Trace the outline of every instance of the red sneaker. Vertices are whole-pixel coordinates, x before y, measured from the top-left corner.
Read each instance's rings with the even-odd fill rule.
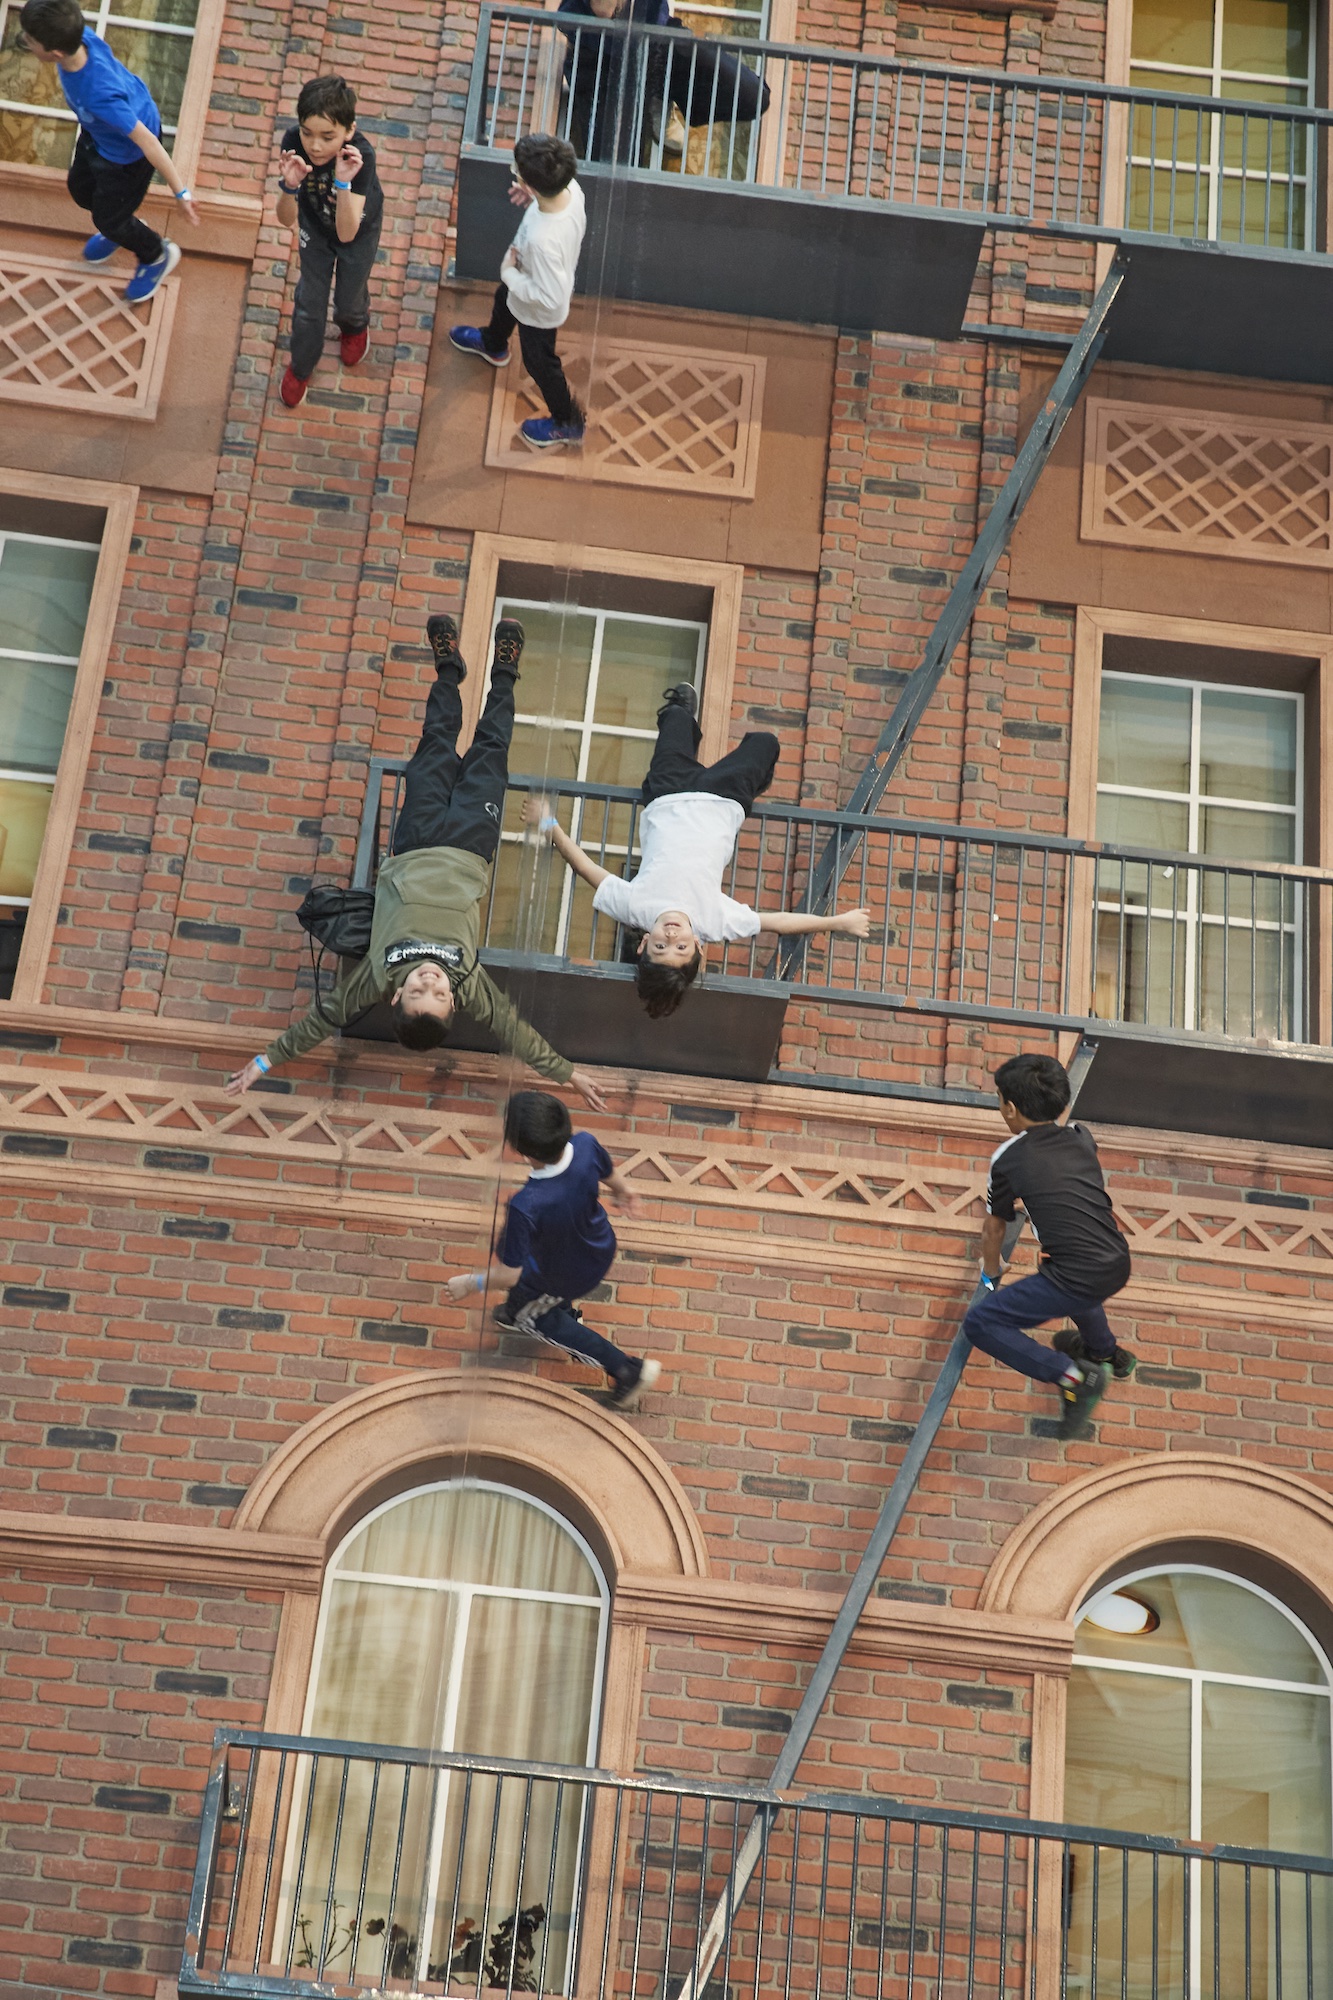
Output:
[[[293,408],[300,404],[306,395],[310,378],[302,378],[297,375],[289,364],[280,382],[280,398],[286,406]]]
[[[367,351],[369,339],[369,329],[365,328],[353,333],[342,333],[340,342],[341,362],[346,367],[352,367],[361,362]]]

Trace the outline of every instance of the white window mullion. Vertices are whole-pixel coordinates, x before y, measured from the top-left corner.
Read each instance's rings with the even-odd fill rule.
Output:
[[[430,1950],[439,1899],[439,1885],[444,1855],[451,1772],[440,1771],[431,1787],[431,1817],[426,1850],[426,1874],[416,1976],[418,1985],[423,1985],[427,1977]],[[438,1732],[438,1749],[448,1752],[454,1747],[464,1670],[473,1592],[460,1586],[450,1664]]]

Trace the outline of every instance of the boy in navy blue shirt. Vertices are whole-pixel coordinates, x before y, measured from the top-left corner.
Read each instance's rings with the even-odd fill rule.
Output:
[[[448,1281],[450,1298],[460,1301],[492,1280],[509,1285],[508,1297],[495,1315],[501,1324],[537,1336],[598,1367],[612,1379],[611,1404],[628,1408],[659,1378],[660,1363],[631,1357],[585,1326],[573,1302],[600,1284],[614,1260],[617,1241],[600,1199],[603,1184],[626,1214],[635,1214],[635,1195],[595,1136],[585,1132],[573,1134],[568,1110],[559,1099],[541,1091],[516,1092],[505,1109],[505,1143],[533,1164],[527,1183],[510,1198],[489,1271],[463,1274]]]
[[[69,193],[78,206],[91,212],[96,233],[84,244],[83,257],[90,264],[106,263],[121,246],[137,258],[137,267],[124,296],[135,304],[147,300],[180,261],[180,248],[144,224],[136,215],[156,172],[161,174],[193,225],[200,219],[191,195],[161,142],[162,118],[147,86],[115,57],[108,44],[87,27],[77,0],[27,0],[20,13],[21,45],[41,63],[55,63],[65,100],[78,119],[80,129],[67,179]]]

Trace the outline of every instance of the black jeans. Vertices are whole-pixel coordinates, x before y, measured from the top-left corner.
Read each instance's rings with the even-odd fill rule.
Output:
[[[505,1309],[506,1321],[520,1331],[544,1340],[601,1369],[618,1383],[634,1378],[638,1368],[636,1361],[584,1324],[574,1310],[571,1302],[549,1294],[538,1295],[519,1283],[509,1291]]]
[[[748,815],[756,797],[768,791],[780,753],[779,740],[769,732],[747,732],[739,744],[713,765],[705,768],[694,755],[702,736],[696,721],[681,704],[668,704],[659,716],[657,741],[640,794],[645,807],[658,799],[682,792],[704,792],[738,802]]]
[[[593,162],[634,164],[632,156],[652,140],[646,113],[653,104],[676,104],[689,127],[712,126],[719,134],[759,119],[769,107],[771,90],[750,66],[702,36],[683,46],[649,35],[623,38],[597,34],[595,20],[566,15],[561,31],[572,39],[564,69],[569,94],[568,135],[579,157]],[[741,161],[746,157],[746,139],[739,134],[734,145]]]
[[[559,425],[583,424],[583,414],[572,397],[556,347],[558,329],[535,328],[517,321],[509,306],[507,287],[501,282],[496,291],[491,321],[482,333],[482,344],[489,353],[497,355],[505,350],[514,331],[518,331],[524,365],[540,390],[552,419]]]
[[[91,213],[95,230],[135,255],[140,263],[156,263],[163,254],[163,238],[137,218],[137,211],[148,191],[155,169],[144,156],[127,164],[114,163],[101,155],[81,129],[67,177],[69,195],[79,207]]]
[[[304,381],[312,374],[323,352],[330,294],[332,289],[334,321],[342,334],[361,332],[369,323],[369,279],[378,248],[380,232],[378,225],[344,244],[301,221],[299,230],[300,272],[293,307],[290,359],[293,372]]]
[[[393,837],[393,854],[435,847],[454,847],[493,861],[500,837],[508,775],[508,752],[514,724],[514,676],[495,674],[470,748],[461,758],[456,745],[463,713],[458,676],[448,670],[438,675],[428,698],[421,739],[405,773],[405,796]]]

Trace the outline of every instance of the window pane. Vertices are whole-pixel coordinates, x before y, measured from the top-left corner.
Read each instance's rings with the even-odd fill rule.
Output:
[[[1097,839],[1117,845],[1175,852],[1188,851],[1189,812],[1186,804],[1101,792],[1097,801]],[[1119,879],[1119,869],[1103,862],[1098,872],[1109,882]],[[1131,871],[1128,878],[1142,880],[1145,870]]]
[[[546,608],[497,602],[497,617],[514,616],[524,625],[526,638],[519,692],[523,713],[583,720],[596,627],[595,619],[586,613],[558,608]]]
[[[310,1732],[318,1736],[428,1748],[437,1746],[457,1602],[451,1593],[336,1580],[332,1583]]]
[[[27,898],[31,893],[52,796],[52,786],[45,784],[0,778],[0,896]]]
[[[1129,1588],[1156,1612],[1160,1623],[1153,1633],[1127,1638],[1099,1630],[1085,1617],[1076,1629],[1075,1654],[1095,1654],[1112,1659],[1255,1676],[1283,1681],[1324,1685],[1321,1663],[1300,1631],[1280,1609],[1239,1583],[1225,1577],[1177,1571],[1137,1580]]]
[[[1287,1694],[1272,1690],[1204,1684],[1202,1704],[1202,1838],[1206,1841],[1328,1856],[1333,1846],[1333,1797],[1330,1786],[1330,1717],[1327,1697]]]
[[[1199,698],[1199,789],[1214,799],[1253,799],[1262,805],[1291,806],[1296,804],[1297,703],[1262,694],[1249,694],[1239,688],[1204,688]]]
[[[81,649],[98,557],[97,549],[67,548],[54,543],[7,537],[0,549],[0,647],[14,651],[56,655],[77,659]]]
[[[1291,863],[1295,860],[1296,821],[1294,815],[1265,813],[1210,805],[1202,808],[1200,814],[1200,851],[1215,857],[1253,862]]]
[[[0,659],[0,767],[53,775],[58,767],[76,673],[75,667]]]
[[[594,716],[598,723],[614,727],[653,729],[664,687],[684,681],[694,684],[697,675],[699,635],[697,630],[668,625],[652,625],[609,616],[605,623]]]
[[[1192,694],[1189,688],[1142,678],[1120,679],[1109,675],[1103,678],[1099,743],[1099,778],[1100,782],[1183,793],[1189,789]]]
[[[580,735],[575,730],[544,727],[538,724],[522,722],[515,725],[510,745],[509,768],[512,775],[538,778],[549,782],[577,779],[580,744]]]
[[[593,782],[622,786],[639,786],[645,776],[654,745],[641,737],[626,737],[595,734],[590,738],[588,768],[588,779]]]
[[[114,11],[117,15],[158,22],[180,27],[195,27],[198,10],[198,0],[115,0]]]
[[[174,126],[178,118],[193,44],[193,37],[159,34],[147,29],[108,25],[105,38],[117,58],[144,81],[158,106],[165,126]]]
[[[1225,0],[1222,27],[1222,68],[1306,80],[1310,71],[1310,10],[1306,0]]]
[[[1137,59],[1210,67],[1212,62],[1213,12],[1211,0],[1134,0],[1131,53]]]
[[[450,1487],[414,1495],[371,1522],[347,1548],[338,1565],[340,1573],[364,1571],[598,1596],[599,1584],[582,1550],[557,1520],[517,1496],[487,1489]]]
[[[0,161],[67,170],[72,160],[77,131],[75,123],[48,118],[35,118],[10,110],[0,110]]]
[[[1187,1682],[1078,1664],[1069,1681],[1064,1815],[1066,1822],[1183,1838],[1189,1835],[1190,1690]]]

